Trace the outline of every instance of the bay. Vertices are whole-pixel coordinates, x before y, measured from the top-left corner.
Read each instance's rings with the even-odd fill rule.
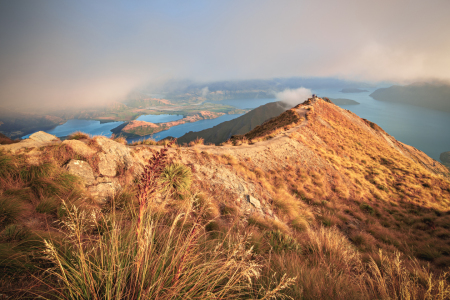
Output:
[[[86,133],[93,136],[96,135],[101,135],[109,137],[113,134],[110,130],[124,123],[125,122],[110,122],[102,123],[99,121],[93,120],[71,119],[65,123],[54,128],[50,130],[46,130],[47,133],[54,135],[58,137],[62,137],[67,136],[74,132],[79,131]],[[22,137],[23,139],[28,138],[31,134]]]
[[[183,118],[183,115],[174,115],[166,114],[163,114],[159,115],[143,115],[139,116],[136,120],[140,121],[144,121],[154,123],[159,123],[170,122],[179,120]]]

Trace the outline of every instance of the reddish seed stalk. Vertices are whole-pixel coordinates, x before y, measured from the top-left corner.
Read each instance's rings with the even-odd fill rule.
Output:
[[[169,144],[159,151],[156,152],[149,160],[147,164],[144,168],[144,170],[140,176],[140,181],[138,185],[138,193],[137,193],[139,204],[139,214],[137,223],[136,234],[138,241],[140,236],[143,216],[148,203],[148,199],[156,192],[158,185],[158,180],[165,167],[167,163],[167,156],[168,146],[171,146],[176,140],[172,140]]]

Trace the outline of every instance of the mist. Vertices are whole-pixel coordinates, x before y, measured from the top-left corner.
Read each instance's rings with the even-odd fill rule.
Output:
[[[276,93],[276,98],[279,100],[292,107],[297,105],[305,101],[312,96],[312,93],[310,89],[305,88],[301,87],[302,88],[294,89],[286,89],[282,92]]]
[[[447,35],[450,30],[450,1],[442,0],[431,1],[359,1],[353,0],[329,1],[216,1],[153,1],[145,2],[113,1],[63,1],[55,0],[27,1],[18,0],[0,2],[0,38],[2,45],[0,56],[0,108],[32,109],[91,106],[122,100],[132,91],[147,86],[160,86],[170,80],[186,80],[206,82],[218,80],[263,79],[279,77],[334,77],[342,79],[376,82],[389,81],[400,83],[433,80],[450,81],[450,40]]]

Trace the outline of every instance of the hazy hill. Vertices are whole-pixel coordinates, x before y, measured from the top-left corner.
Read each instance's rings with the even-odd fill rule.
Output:
[[[445,165],[450,169],[450,151],[446,151],[448,152],[444,152],[440,154],[440,159],[443,163]]]
[[[370,96],[377,100],[384,101],[395,102],[419,106],[443,111],[450,112],[450,85],[441,83],[418,83],[405,86],[392,86],[388,88],[380,88],[373,92]]]
[[[235,119],[224,122],[214,127],[197,132],[189,132],[177,139],[178,144],[188,143],[198,138],[203,138],[205,143],[210,143],[219,144],[229,139],[233,135],[246,133],[269,119],[278,116],[288,108],[283,102],[273,102],[261,106]]]
[[[340,91],[340,92],[345,93],[357,93],[368,92],[368,90],[366,90],[355,88],[345,88]]]
[[[123,139],[112,140],[101,136],[92,139],[79,133],[62,142],[50,135],[40,132],[21,142],[0,147],[0,275],[0,290],[13,300],[31,290],[29,297],[42,294],[49,289],[57,296],[83,290],[83,298],[104,298],[111,294],[153,293],[151,298],[170,299],[169,291],[176,291],[175,297],[236,299],[269,297],[283,299],[281,293],[294,299],[395,299],[403,292],[416,299],[445,299],[450,292],[449,277],[445,272],[450,266],[450,185],[448,169],[422,152],[396,140],[377,125],[320,98],[314,98],[286,111],[222,146],[196,144],[190,147],[156,145],[152,140],[125,146]],[[38,281],[44,269],[60,280]],[[15,294],[18,285],[11,282],[19,283],[25,292]]]

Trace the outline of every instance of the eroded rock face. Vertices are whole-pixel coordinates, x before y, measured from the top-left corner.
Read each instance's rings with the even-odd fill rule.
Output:
[[[82,156],[87,157],[88,157],[96,153],[96,151],[84,143],[78,140],[66,140],[61,143],[64,144],[65,144],[71,147],[74,151],[76,153]]]
[[[108,155],[103,153],[101,153],[97,156],[99,157],[99,162],[98,166],[100,174],[106,176],[116,176],[117,172],[117,170],[118,164],[117,166],[118,159],[112,155]]]
[[[25,149],[30,149],[40,147],[44,145],[48,144],[52,142],[59,141],[59,140],[56,136],[46,133],[42,131],[40,131],[33,134],[27,139],[23,140],[18,143],[16,143],[5,145],[0,145],[0,149],[2,149],[6,151],[10,151],[12,153],[17,153]]]
[[[124,168],[129,169],[133,164],[133,157],[131,156],[130,149],[126,146],[109,139],[105,137],[99,137],[95,139],[99,145],[102,149],[104,153],[99,153],[99,171],[101,175],[108,176],[116,176],[118,168]]]
[[[253,197],[254,196],[249,195],[245,195],[246,200],[250,203],[256,208],[259,209],[261,209],[261,205],[260,201]]]
[[[37,142],[44,142],[59,141],[59,140],[60,139],[55,136],[42,131],[39,131],[29,136],[29,140],[30,139]]]
[[[107,183],[101,183],[89,187],[88,190],[95,200],[100,203],[104,203],[107,201],[108,197],[113,197],[118,190],[115,184],[111,182]]]
[[[93,171],[91,167],[87,162],[79,160],[73,160],[73,159],[68,162],[66,166],[65,166],[69,173],[79,177],[81,178],[86,186],[91,185],[95,182],[95,179]]]

